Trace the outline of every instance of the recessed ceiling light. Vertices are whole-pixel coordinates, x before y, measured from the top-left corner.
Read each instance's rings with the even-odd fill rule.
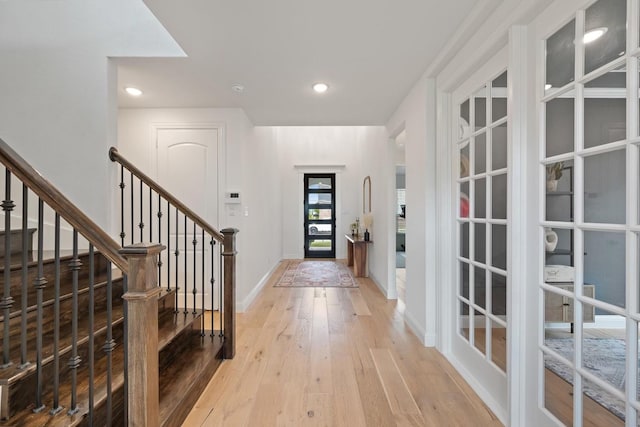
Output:
[[[125,90],[129,95],[137,97],[137,96],[141,96],[143,92],[139,89],[134,87],[126,87]]]
[[[606,27],[600,27],[589,31],[584,34],[583,39],[583,43],[587,44],[592,42],[598,39],[604,35],[607,32],[608,28]]]
[[[245,88],[244,87],[243,85],[239,84],[233,84],[231,87],[232,90],[237,93],[243,93]]]
[[[329,87],[327,84],[321,82],[317,82],[319,83],[316,83],[312,86],[313,90],[317,93],[323,93],[327,91]]]

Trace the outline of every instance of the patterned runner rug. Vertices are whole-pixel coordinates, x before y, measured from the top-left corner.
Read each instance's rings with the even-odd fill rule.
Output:
[[[625,341],[620,339],[598,338],[584,338],[583,343],[583,366],[589,371],[622,391],[625,389],[626,368],[625,363]],[[625,419],[625,403],[588,380],[584,379],[583,384],[585,394],[623,420]],[[553,338],[544,340],[547,346],[569,360],[573,360],[573,340]],[[573,373],[569,366],[559,362],[551,356],[545,355],[545,366],[569,383],[573,384]],[[640,384],[638,384],[638,393],[640,393]]]
[[[279,281],[273,286],[280,287],[334,287],[357,288],[358,286],[352,275],[350,269],[342,263],[334,261],[330,261],[288,260],[286,269]]]

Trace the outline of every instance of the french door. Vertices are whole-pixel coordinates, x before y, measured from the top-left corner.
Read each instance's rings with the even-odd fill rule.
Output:
[[[304,238],[305,258],[335,258],[335,174],[304,174]]]
[[[539,246],[545,255],[539,269],[539,297],[544,303],[539,313],[539,403],[546,413],[566,425],[637,426],[640,412],[638,331],[640,323],[640,307],[638,266],[640,262],[639,179],[640,140],[638,108],[640,48],[638,40],[640,15],[637,0],[599,0],[587,4],[543,35],[543,80],[538,80],[538,98],[540,102],[539,175],[540,189]]]

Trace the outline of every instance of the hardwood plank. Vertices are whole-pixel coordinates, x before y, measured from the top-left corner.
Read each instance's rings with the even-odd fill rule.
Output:
[[[415,401],[412,396],[402,375],[401,374],[393,357],[388,349],[370,349],[371,354],[379,377],[381,382],[391,409],[394,414],[419,414],[420,412]]]
[[[276,426],[296,427],[302,425],[307,417],[305,410],[304,393],[300,392],[299,384],[288,383],[284,383],[284,389],[280,397],[280,410],[276,419]]]
[[[314,298],[313,323],[312,321],[310,362],[308,368],[308,378],[307,393],[330,393],[332,389],[331,362],[329,342],[329,330],[327,316],[327,312],[326,297]]]
[[[348,348],[348,340],[346,335],[333,334],[330,339],[331,356],[332,362],[333,393],[334,417],[332,425],[348,427],[357,426],[366,426],[366,421],[354,369],[352,363],[349,363],[350,355]]]
[[[209,416],[213,409],[209,407],[194,407],[182,425],[187,425],[195,427],[204,425],[207,418]]]
[[[351,300],[355,313],[360,316],[371,315],[371,313],[367,304],[361,293],[360,289],[349,289],[348,294]]]
[[[258,423],[267,426],[272,426],[276,424],[279,411],[278,405],[273,405],[274,397],[281,396],[284,390],[284,383],[264,383],[261,384],[255,397],[255,401],[249,419],[253,423]]]
[[[306,426],[321,426],[323,427],[332,425],[332,418],[333,418],[331,410],[332,409],[331,400],[332,396],[327,393],[305,393],[305,402],[306,418],[303,423]]]

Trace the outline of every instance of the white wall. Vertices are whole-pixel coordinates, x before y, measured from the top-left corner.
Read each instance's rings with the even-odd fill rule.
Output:
[[[151,125],[166,124],[218,124],[224,128],[224,158],[221,163],[220,193],[218,203],[221,213],[218,223],[213,225],[221,228],[234,227],[240,230],[237,239],[238,252],[237,267],[237,301],[240,312],[245,309],[257,292],[256,288],[281,258],[279,184],[275,146],[271,136],[272,130],[268,128],[254,128],[241,109],[196,108],[192,109],[120,109],[118,119],[118,151],[152,178],[157,178],[155,136]],[[224,194],[226,190],[240,191],[241,195],[241,215],[231,215],[224,203]],[[117,165],[111,164],[114,174],[113,187],[117,186]],[[112,230],[115,236],[119,231],[119,225],[113,223]],[[120,206],[117,193],[113,201],[115,206]]]
[[[436,332],[436,307],[435,256],[436,252],[435,229],[436,220],[435,197],[436,192],[435,173],[436,158],[435,145],[435,82],[431,79],[423,78],[417,83],[392,116],[386,126],[389,133],[394,137],[404,130],[406,134],[405,142],[406,176],[406,203],[407,207],[406,230],[406,302],[405,319],[414,332],[425,345],[435,346]],[[393,163],[394,158],[388,158],[387,163]]]
[[[115,137],[115,102],[116,80],[115,67],[107,57],[143,55],[174,56],[184,54],[141,1],[105,0],[88,2],[74,0],[62,2],[0,2],[0,53],[2,60],[0,72],[0,136],[102,227],[107,227],[111,212],[109,208],[109,179],[107,150]]]

